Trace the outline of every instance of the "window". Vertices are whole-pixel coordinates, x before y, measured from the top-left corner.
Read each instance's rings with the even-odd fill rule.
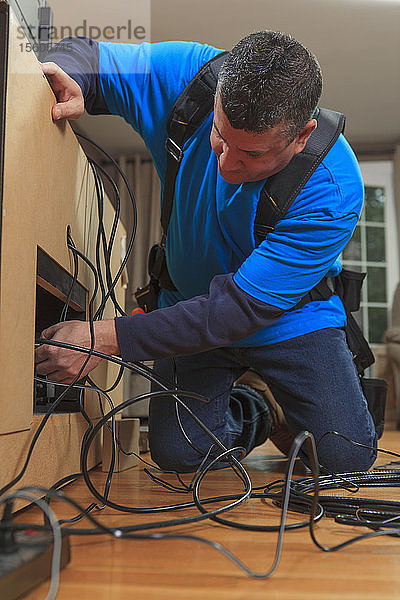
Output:
[[[360,221],[356,228],[352,238],[344,250],[342,256],[343,267],[352,270],[366,272],[367,276],[362,291],[360,310],[354,315],[361,327],[365,336],[372,345],[382,344],[384,332],[390,324],[390,313],[392,299],[399,275],[398,252],[398,241],[396,227],[396,218],[394,202],[392,174],[392,163],[387,161],[360,163],[365,185],[365,202]]]

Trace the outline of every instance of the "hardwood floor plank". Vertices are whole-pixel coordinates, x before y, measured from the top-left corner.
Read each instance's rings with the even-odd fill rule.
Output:
[[[58,600],[124,600],[132,598],[143,600],[161,599],[170,600],[243,600],[254,599],[283,600],[333,600],[341,597],[350,600],[387,600],[400,597],[400,539],[386,536],[357,543],[338,552],[324,553],[312,543],[307,529],[285,532],[282,557],[278,570],[269,580],[255,580],[250,578],[214,549],[197,542],[182,540],[142,540],[112,539],[105,536],[91,537],[72,537],[72,561],[61,574]],[[251,532],[228,528],[208,521],[162,530],[166,533],[197,535],[221,543],[254,571],[263,572],[271,566],[274,557],[277,533]],[[113,501],[142,507],[187,501],[188,495],[169,492],[152,483],[140,467],[116,475],[111,491]],[[287,461],[268,442],[245,460],[254,486],[262,485],[282,477]],[[233,520],[259,524],[279,524],[280,509],[258,499],[251,499],[224,516]],[[164,520],[197,514],[196,509],[158,514],[132,514],[120,513],[107,507],[93,514],[107,526],[119,526]],[[240,492],[242,485],[229,470],[209,473],[201,487],[201,497]],[[325,545],[337,544],[367,529],[338,525],[331,519],[325,518],[315,526],[318,540]],[[63,488],[66,493],[86,507],[93,499],[82,480]],[[362,496],[400,500],[400,488],[373,488],[361,490]],[[379,445],[397,451],[400,446],[400,432],[388,431]],[[76,515],[76,509],[56,500],[51,505],[59,518],[68,518]],[[22,522],[42,522],[37,508],[29,508],[16,517]],[[45,597],[48,584],[44,584],[27,596],[27,600],[38,600]],[[104,472],[91,472],[91,478],[100,490],[104,483]],[[290,513],[289,523],[305,519],[302,515]],[[301,464],[296,467],[297,475],[304,476],[304,469]],[[164,479],[176,483],[173,475],[161,475]],[[74,527],[91,527],[82,521]],[[388,461],[387,457],[379,457],[380,465]],[[349,495],[338,490],[337,495]]]

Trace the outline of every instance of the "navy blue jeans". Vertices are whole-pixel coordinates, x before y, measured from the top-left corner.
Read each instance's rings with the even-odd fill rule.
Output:
[[[289,428],[294,435],[303,430],[312,431],[317,444],[325,433],[334,430],[357,442],[376,448],[377,440],[374,425],[365,400],[343,330],[338,328],[327,328],[292,339],[263,347],[251,348],[221,348],[199,354],[175,358],[178,388],[200,394],[208,399],[209,403],[187,398],[181,398],[227,448],[244,447],[247,453],[267,439],[270,433],[270,418],[268,409],[259,393],[245,387],[233,387],[233,383],[249,368],[255,370],[269,386],[275,398],[283,409]],[[182,427],[196,449],[189,445],[178,424],[174,400],[166,396],[150,400],[149,439],[152,457],[161,468],[181,472],[194,472],[205,454],[213,443],[210,439],[181,407],[179,411]],[[367,470],[376,459],[376,451],[359,448],[334,435],[327,435],[318,446],[318,457],[321,465],[334,472]],[[173,363],[169,358],[154,362],[156,372],[168,380],[173,380]]]

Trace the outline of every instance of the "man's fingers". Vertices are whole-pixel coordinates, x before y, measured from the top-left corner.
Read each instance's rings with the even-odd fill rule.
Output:
[[[49,360],[43,360],[43,361],[37,364],[36,365],[36,372],[38,375],[45,376],[52,375],[54,372],[54,367],[52,364]]]
[[[40,337],[46,339],[51,339],[63,325],[62,323],[58,323],[56,324],[51,326],[47,328],[41,332]]]
[[[35,349],[34,358],[35,365],[42,364],[45,362],[54,361],[54,355],[59,348],[43,343]]]
[[[84,101],[81,89],[74,79],[73,79],[58,66],[52,62],[41,64],[42,70],[49,82],[59,102],[52,108],[52,116],[54,121],[65,119],[77,119],[84,113]]]
[[[57,65],[53,62],[45,62],[40,64],[43,72],[46,76],[47,77],[52,77],[56,76],[58,71],[61,71]]]
[[[54,366],[50,365],[51,364],[46,365],[47,360],[36,367],[36,373],[38,376],[47,377],[49,383],[71,383],[74,378],[70,376],[66,376],[62,371],[58,370],[54,370]]]
[[[61,90],[66,87],[67,87],[70,82],[74,80],[64,71],[55,63],[51,62],[41,63],[42,71],[48,80],[50,84],[55,91]]]
[[[88,348],[90,347],[90,340],[89,323],[78,321],[68,321],[55,324],[45,330],[40,334],[44,341],[35,351],[35,361],[38,374],[49,375],[54,381],[71,383],[83,367],[83,371],[80,374],[80,379],[97,366],[100,361],[97,357],[88,357],[85,352],[81,352],[66,348],[58,347],[47,344],[45,340],[54,340]]]
[[[52,111],[52,116],[54,121],[65,119],[75,120],[79,118],[83,114],[84,108],[84,103],[82,98],[71,98],[65,102],[60,102],[53,106]]]
[[[35,364],[41,363],[48,360],[49,356],[49,350],[51,347],[44,343],[35,349]],[[40,338],[46,339],[50,340],[57,332],[60,328],[60,324],[56,324],[42,331],[40,335]]]

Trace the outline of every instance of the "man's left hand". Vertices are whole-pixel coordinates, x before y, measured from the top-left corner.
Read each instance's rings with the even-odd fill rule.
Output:
[[[44,343],[35,350],[36,373],[40,375],[47,375],[51,381],[70,383],[74,380],[82,367],[88,355],[78,351],[49,345]],[[80,321],[66,321],[52,326],[43,331],[40,337],[47,339],[79,346],[87,348],[91,348],[91,339],[89,323]],[[120,352],[115,328],[114,319],[94,322],[95,340],[95,350],[111,355],[118,355]],[[80,375],[80,380],[98,365],[101,359],[92,355]]]

